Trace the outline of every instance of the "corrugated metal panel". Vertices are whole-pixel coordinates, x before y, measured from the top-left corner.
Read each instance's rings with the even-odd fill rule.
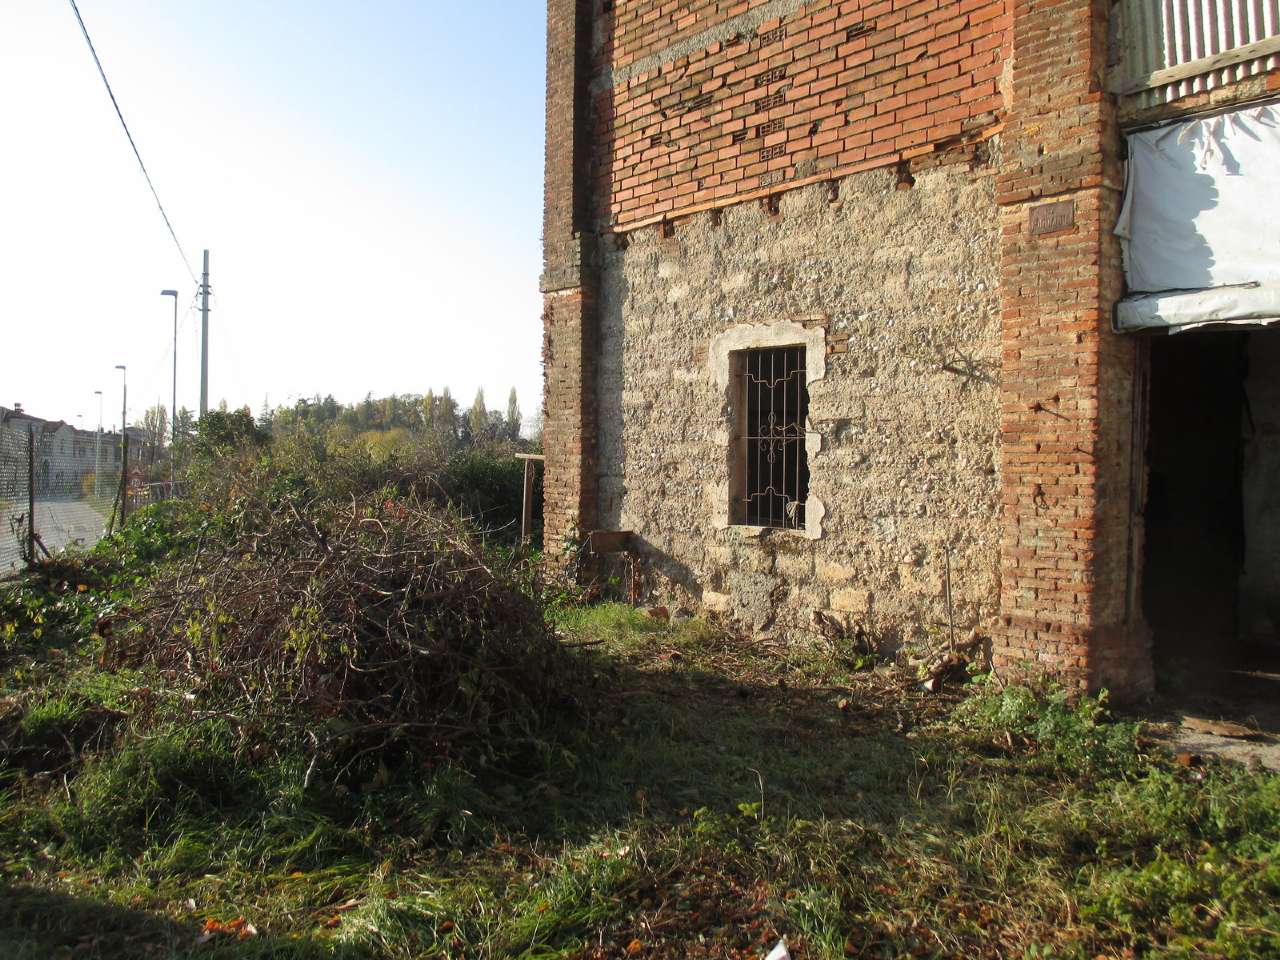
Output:
[[[1116,73],[1125,80],[1146,76],[1157,71],[1189,63],[1262,40],[1280,35],[1280,0],[1122,0],[1118,3]],[[1280,54],[1258,58],[1134,95],[1134,101],[1141,106],[1151,106],[1235,82],[1280,65]]]

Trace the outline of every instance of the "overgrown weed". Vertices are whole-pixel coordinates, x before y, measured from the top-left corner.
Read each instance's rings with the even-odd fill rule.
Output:
[[[101,956],[133,956],[142,941],[180,956],[190,951],[205,919],[252,921],[260,934],[242,943],[215,939],[198,956],[312,958],[759,957],[784,934],[798,957],[1048,957],[1081,960],[1102,956],[1280,956],[1280,778],[1231,766],[1182,767],[1146,741],[1140,722],[1112,717],[1103,698],[1076,698],[1053,686],[1003,688],[979,679],[959,706],[920,691],[912,679],[850,669],[829,651],[755,645],[699,618],[673,623],[618,605],[554,610],[554,625],[581,661],[587,711],[565,721],[517,766],[500,772],[445,762],[428,768],[369,768],[358,782],[306,779],[311,757],[297,749],[256,756],[237,723],[214,716],[191,727],[181,691],[144,672],[117,677],[98,669],[92,636],[81,634],[62,657],[37,644],[5,684],[22,706],[21,736],[50,739],[106,709],[129,714],[111,737],[81,745],[79,761],[54,777],[0,764],[0,863],[16,896],[0,896],[0,947],[18,956],[48,956],[79,942],[51,925],[25,928],[38,902],[63,928],[101,936]]]

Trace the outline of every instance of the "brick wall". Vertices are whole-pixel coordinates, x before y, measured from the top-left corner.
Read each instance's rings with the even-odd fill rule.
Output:
[[[544,548],[548,560],[557,565],[572,558],[565,554],[566,541],[576,541],[593,528],[596,514],[596,470],[597,418],[594,386],[598,352],[594,299],[587,289],[579,288],[544,294],[544,404],[543,449],[546,456],[544,486]]]
[[[588,201],[585,162],[589,152],[589,114],[584,94],[587,68],[587,44],[585,36],[590,27],[588,0],[549,0],[547,7],[547,47],[543,239],[544,263],[541,287],[544,292],[577,287],[581,281],[581,232]]]
[[[1028,664],[1062,673],[1085,687],[1107,686],[1125,695],[1145,692],[1152,682],[1146,635],[1134,597],[1137,548],[1131,514],[1141,508],[1135,488],[1134,387],[1138,368],[1137,341],[1110,332],[1110,308],[1123,291],[1119,249],[1112,232],[1121,198],[1122,180],[1114,104],[1101,90],[1106,58],[1106,0],[1063,0],[1052,4],[1018,0],[1014,20],[1013,106],[1006,134],[1006,165],[1000,176],[998,199],[1002,209],[1002,589],[997,661],[1009,668]],[[1058,216],[1032,231],[1033,209],[1053,203]]]
[[[593,71],[598,209],[603,219],[618,229],[807,182],[901,162],[992,131],[1005,105],[999,81],[1009,52],[1009,0],[880,0],[666,3],[649,0],[618,0],[599,23]]]
[[[587,0],[548,0],[544,214],[543,316],[544,336],[544,540],[548,557],[557,562],[566,539],[590,528],[595,507],[595,356],[594,273],[591,267],[592,236],[585,228],[588,203],[589,114],[586,90],[592,3]]]

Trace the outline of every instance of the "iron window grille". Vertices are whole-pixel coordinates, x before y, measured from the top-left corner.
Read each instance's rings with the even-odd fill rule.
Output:
[[[785,529],[804,529],[809,477],[806,447],[806,423],[808,399],[804,346],[789,346],[734,352],[732,368],[736,387],[735,407],[736,437],[731,463],[732,521],[738,524]]]

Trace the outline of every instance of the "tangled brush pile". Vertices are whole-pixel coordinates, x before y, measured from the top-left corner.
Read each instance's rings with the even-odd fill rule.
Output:
[[[371,497],[344,505],[283,499],[242,513],[227,531],[202,541],[191,557],[157,580],[137,604],[102,625],[108,665],[154,666],[199,709],[230,718],[258,735],[259,748],[285,732],[301,738],[318,763],[336,765],[338,776],[359,760],[432,762],[463,757],[495,760],[530,743],[549,714],[571,703],[576,685],[572,663],[552,634],[519,566],[487,557],[461,522],[435,506]]]

